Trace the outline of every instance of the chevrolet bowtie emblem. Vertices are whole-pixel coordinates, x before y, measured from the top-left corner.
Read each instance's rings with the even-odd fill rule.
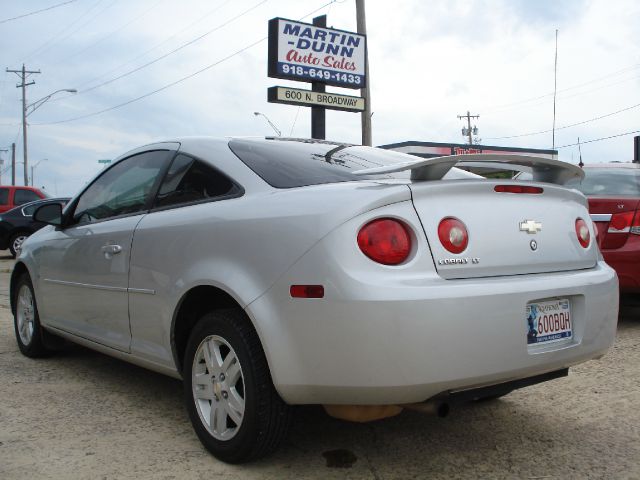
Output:
[[[534,234],[542,230],[542,224],[533,220],[526,220],[522,222],[520,222],[519,227],[520,231],[525,231],[530,234]]]

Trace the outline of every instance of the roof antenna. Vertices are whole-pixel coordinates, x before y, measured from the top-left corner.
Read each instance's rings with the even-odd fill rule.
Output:
[[[555,34],[555,50],[554,73],[554,83],[553,106],[553,116],[552,139],[552,149],[555,149],[555,142],[556,108],[557,82],[557,75],[558,53],[558,29],[556,29]]]
[[[584,164],[582,160],[581,152],[580,141],[579,136],[578,138],[579,156],[580,159],[579,162],[578,166],[581,168],[585,165]]]

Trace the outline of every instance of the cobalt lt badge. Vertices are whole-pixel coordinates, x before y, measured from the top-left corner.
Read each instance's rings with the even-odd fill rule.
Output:
[[[536,251],[538,247],[537,242],[535,240],[531,240],[530,243],[530,247],[532,251]]]

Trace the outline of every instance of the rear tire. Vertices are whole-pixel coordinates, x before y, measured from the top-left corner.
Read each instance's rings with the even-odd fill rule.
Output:
[[[195,431],[203,445],[217,458],[228,463],[241,463],[262,457],[274,451],[285,437],[291,421],[291,407],[284,403],[274,388],[264,352],[256,333],[246,316],[241,310],[230,309],[213,311],[203,316],[192,330],[185,353],[183,370],[185,399],[189,415]]]
[[[9,242],[9,249],[12,256],[16,258],[18,251],[23,243],[30,235],[26,233],[21,232],[21,233],[14,234],[11,238]]]
[[[14,320],[14,328],[17,342],[20,350],[25,356],[33,358],[48,356],[53,353],[52,349],[48,348],[48,337],[57,338],[43,329],[40,323],[34,291],[29,275],[25,273],[19,279],[16,285],[14,303],[15,307]]]

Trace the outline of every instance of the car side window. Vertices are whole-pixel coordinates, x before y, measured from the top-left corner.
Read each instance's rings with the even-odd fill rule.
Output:
[[[16,189],[14,195],[14,205],[17,206],[40,199],[41,197],[35,192],[30,190]]]
[[[154,207],[164,207],[197,202],[238,193],[240,189],[227,177],[217,170],[204,162],[183,154],[178,154],[172,163],[160,187]]]
[[[44,204],[40,203],[37,203],[37,204],[26,206],[28,207],[24,207],[22,211],[25,216],[32,216],[36,209],[42,205]]]
[[[169,151],[163,150],[146,152],[132,156],[115,164],[94,181],[80,197],[74,211],[73,220],[77,223],[94,222],[117,216],[139,212],[145,210],[155,183],[164,165]]]
[[[9,202],[9,189],[7,188],[0,188],[0,205],[7,205]]]

